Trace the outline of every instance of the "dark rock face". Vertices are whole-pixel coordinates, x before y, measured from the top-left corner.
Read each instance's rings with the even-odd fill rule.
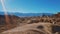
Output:
[[[52,26],[52,31],[53,33],[60,32],[60,26]]]
[[[39,29],[43,29],[45,27],[41,26],[36,27]]]

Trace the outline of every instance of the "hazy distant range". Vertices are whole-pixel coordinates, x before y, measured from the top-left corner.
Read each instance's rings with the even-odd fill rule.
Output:
[[[32,16],[44,16],[42,15],[48,16],[52,16],[54,14],[52,13],[20,13],[16,12],[10,13],[12,12],[8,12],[7,11],[8,15],[14,14],[13,15],[21,17]],[[4,15],[4,12],[0,12],[0,15]]]

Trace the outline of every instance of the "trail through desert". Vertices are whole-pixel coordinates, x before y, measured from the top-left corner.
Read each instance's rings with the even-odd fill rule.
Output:
[[[28,24],[21,26],[17,27],[13,29],[2,32],[3,33],[9,34],[13,32],[23,32],[29,30],[35,30],[43,32],[45,31],[42,31],[43,30],[36,28],[41,25],[45,27],[43,28],[47,28],[48,31],[48,26],[45,25],[52,25],[49,23],[34,23],[32,24]],[[45,33],[46,33],[47,32],[45,32]],[[50,33],[50,32],[49,31],[49,33]]]

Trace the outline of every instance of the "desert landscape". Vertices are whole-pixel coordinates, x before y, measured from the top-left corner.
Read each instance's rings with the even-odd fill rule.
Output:
[[[58,13],[51,16],[39,16],[27,17],[20,17],[12,15],[7,16],[9,17],[9,24],[6,23],[4,15],[0,15],[0,34],[60,34],[60,13]],[[7,25],[8,25],[8,26],[7,27]]]
[[[60,0],[0,0],[0,34],[60,34]]]

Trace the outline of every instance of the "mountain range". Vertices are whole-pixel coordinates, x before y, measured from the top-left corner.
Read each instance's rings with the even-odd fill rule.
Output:
[[[21,13],[17,12],[11,13],[12,12],[8,12],[7,11],[8,15],[12,15],[10,14],[21,17],[32,16],[44,16],[42,15],[47,16],[52,16],[54,14],[50,13]],[[0,15],[4,15],[4,12],[0,12]]]

